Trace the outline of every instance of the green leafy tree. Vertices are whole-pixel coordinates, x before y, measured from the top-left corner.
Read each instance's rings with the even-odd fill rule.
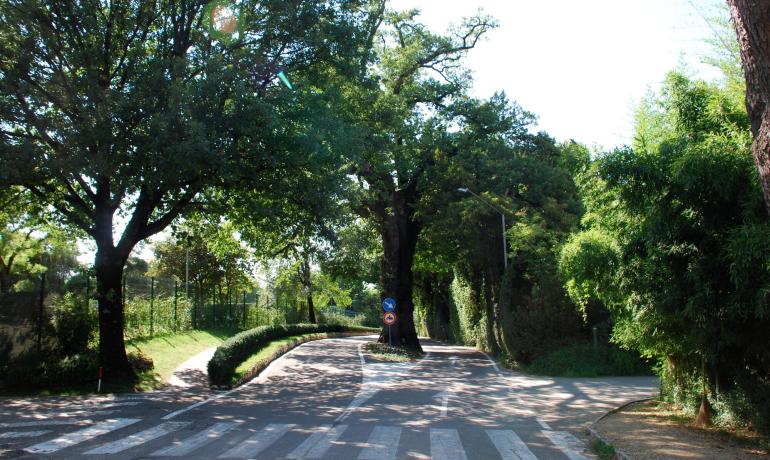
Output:
[[[436,135],[429,131],[439,128],[425,112],[439,110],[455,96],[460,95],[469,82],[460,64],[463,55],[475,46],[484,34],[496,25],[494,21],[482,14],[466,19],[446,36],[434,34],[415,20],[417,10],[401,13],[388,13],[378,31],[373,62],[366,76],[355,83],[345,87],[350,122],[357,128],[356,140],[358,148],[349,153],[350,172],[355,178],[352,207],[356,213],[376,224],[383,248],[380,275],[381,298],[393,297],[398,305],[399,323],[393,330],[393,342],[412,348],[420,348],[413,317],[413,262],[422,224],[415,214],[426,172],[434,161]],[[380,340],[387,340],[387,332],[384,328]]]
[[[728,401],[747,397],[753,403],[752,416],[757,422],[767,423],[767,355],[763,330],[767,329],[766,277],[763,269],[748,271],[745,264],[760,262],[746,251],[763,249],[768,244],[762,200],[750,154],[750,125],[742,104],[726,89],[671,73],[659,98],[647,102],[640,116],[654,118],[639,124],[635,149],[618,149],[596,160],[580,177],[588,211],[582,222],[586,229],[572,238],[562,251],[560,263],[571,296],[583,307],[597,298],[613,312],[615,342],[666,362],[663,375],[664,388],[673,398],[701,402],[697,422],[710,423],[710,398],[719,386]]]
[[[10,0],[0,4],[0,169],[3,183],[20,184],[93,239],[97,247],[94,266],[99,304],[100,359],[109,380],[134,375],[125,353],[120,282],[126,260],[137,243],[163,230],[209,187],[250,181],[254,187],[269,187],[276,181],[291,174],[288,154],[280,145],[289,124],[281,104],[291,103],[292,95],[277,84],[276,72],[279,67],[291,75],[320,63],[345,63],[360,52],[368,38],[369,10],[367,2],[249,1],[237,3],[241,11],[238,34],[228,41],[209,31],[204,2],[171,1],[51,2]],[[127,222],[121,232],[115,227],[118,214]]]

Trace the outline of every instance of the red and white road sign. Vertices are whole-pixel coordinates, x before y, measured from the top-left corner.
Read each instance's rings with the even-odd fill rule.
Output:
[[[385,312],[383,316],[383,321],[385,325],[390,326],[396,323],[397,319],[397,317],[396,313],[392,312]]]

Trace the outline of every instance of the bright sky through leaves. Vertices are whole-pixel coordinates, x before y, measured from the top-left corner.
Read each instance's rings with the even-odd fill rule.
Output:
[[[466,62],[474,73],[474,96],[488,97],[498,90],[505,90],[508,96],[539,116],[539,127],[560,140],[574,139],[590,146],[611,147],[631,142],[633,130],[633,107],[650,87],[656,88],[668,72],[682,62],[688,63],[688,70],[706,79],[716,76],[714,69],[700,63],[702,58],[710,50],[705,40],[713,35],[703,16],[713,15],[715,2],[711,0],[460,0],[391,0],[390,7],[398,10],[418,8],[422,11],[420,19],[434,31],[445,31],[448,24],[482,9],[499,20],[500,26],[470,52]]]

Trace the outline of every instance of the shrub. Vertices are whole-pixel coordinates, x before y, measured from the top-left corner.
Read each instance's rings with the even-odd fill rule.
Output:
[[[349,332],[364,331],[368,332],[372,329],[357,327],[351,327],[335,324],[291,324],[287,325],[262,326],[242,332],[230,338],[218,347],[208,365],[208,377],[211,385],[228,385],[238,366],[272,341],[279,339],[302,334],[319,333]]]
[[[67,293],[63,298],[59,299],[54,307],[54,317],[53,317],[55,336],[65,356],[70,356],[84,352],[87,348],[90,341],[96,330],[96,316],[90,312],[87,304],[84,300],[76,298],[72,293]]]
[[[651,367],[634,352],[622,350],[611,346],[603,346],[596,348],[589,344],[576,344],[557,349],[536,359],[525,369],[529,372],[541,375],[573,377],[624,376],[641,375],[652,375]]]
[[[11,359],[2,384],[8,388],[29,390],[30,389],[46,389],[72,386],[97,380],[98,370],[98,354],[92,351],[76,354],[62,358],[50,352],[39,353],[35,350],[30,350]]]
[[[150,357],[138,350],[128,353],[127,357],[134,370],[141,373],[142,372],[152,370],[154,367],[154,362]]]
[[[0,332],[0,373],[4,373],[7,366],[10,360],[11,354],[14,346],[13,341],[9,334],[4,332]]]

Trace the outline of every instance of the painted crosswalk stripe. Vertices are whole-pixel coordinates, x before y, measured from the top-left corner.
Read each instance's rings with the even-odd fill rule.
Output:
[[[584,451],[584,444],[569,432],[542,430],[541,432],[549,438],[553,444],[557,446],[570,460],[589,460],[588,457],[578,453]]]
[[[376,426],[367,441],[367,445],[358,457],[359,460],[389,460],[395,458],[402,430],[400,427]]]
[[[159,450],[151,454],[153,456],[184,456],[213,441],[240,423],[235,422],[218,422],[207,429],[200,432],[181,441],[176,442],[170,446]]]
[[[537,458],[515,432],[511,430],[485,430],[488,436],[500,454],[503,460],[537,460]]]
[[[12,431],[8,432],[0,433],[0,438],[16,438],[37,437],[46,434],[50,432],[50,430],[40,430],[36,431]]]
[[[263,451],[274,443],[296,425],[290,424],[270,424],[255,434],[233,448],[218,457],[221,458],[252,458]]]
[[[288,458],[297,459],[317,459],[322,457],[331,447],[347,428],[349,425],[338,425],[334,427],[330,425],[323,425],[287,456]]]
[[[88,424],[92,422],[85,420],[87,421],[57,420],[37,420],[35,421],[22,422],[4,423],[0,423],[0,428],[27,428],[31,427],[54,426],[58,426],[84,424]]]
[[[142,444],[178,430],[187,426],[190,422],[166,422],[161,424],[112,442],[107,443],[86,452],[86,454],[114,454]]]
[[[45,454],[55,452],[65,448],[70,447],[91,439],[125,427],[140,421],[141,419],[123,418],[112,419],[101,422],[94,425],[62,436],[46,442],[41,443],[25,448],[24,450],[31,453],[40,453]]]
[[[458,434],[457,430],[453,429],[432,429],[430,431],[430,444],[431,456],[433,459],[452,460],[468,460]]]

